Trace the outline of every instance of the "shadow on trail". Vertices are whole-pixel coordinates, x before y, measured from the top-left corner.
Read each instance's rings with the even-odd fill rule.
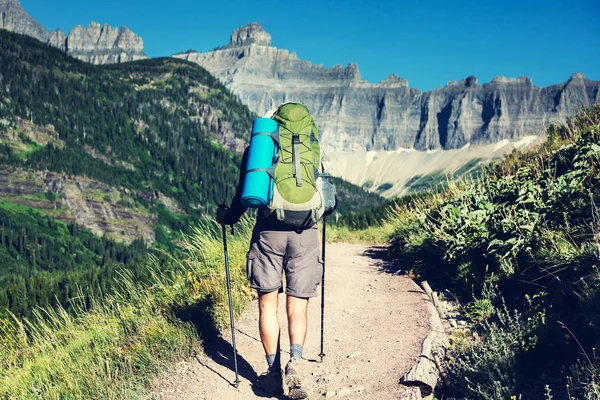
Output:
[[[220,377],[233,387],[235,378],[235,369],[232,344],[223,337],[231,338],[231,330],[221,333],[217,328],[211,312],[214,306],[213,298],[209,298],[185,307],[180,307],[174,310],[175,316],[184,322],[189,322],[193,324],[203,344],[204,354],[215,362],[231,371],[230,377],[225,376],[197,357],[196,360],[203,366]],[[257,373],[253,368],[239,353],[239,344],[237,359],[239,376],[244,378],[253,383],[257,377]],[[287,399],[287,397],[281,396],[277,397],[269,394],[257,388],[252,383],[252,390],[257,397]],[[241,333],[258,341],[257,339],[243,332],[236,329],[236,333]]]
[[[396,259],[391,255],[390,250],[388,246],[374,246],[368,248],[363,254],[368,257],[374,260],[377,267],[382,271],[393,274],[404,274],[406,267],[402,261],[402,259]]]

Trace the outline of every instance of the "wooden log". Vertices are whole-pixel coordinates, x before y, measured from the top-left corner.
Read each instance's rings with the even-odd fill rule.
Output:
[[[430,331],[422,344],[421,353],[416,364],[400,379],[400,383],[406,386],[415,386],[419,387],[422,397],[426,397],[432,394],[440,378],[440,374],[439,361],[444,359],[448,344],[448,340],[443,328],[438,312],[432,301],[428,303],[430,315]]]
[[[445,319],[445,314],[442,308],[438,298],[437,292],[432,291],[432,290],[427,281],[423,281],[421,284],[426,293],[431,300],[437,311],[439,316],[441,319]]]

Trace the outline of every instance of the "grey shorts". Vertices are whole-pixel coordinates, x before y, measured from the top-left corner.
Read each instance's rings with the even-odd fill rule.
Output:
[[[282,289],[282,276],[285,271],[286,279],[286,294],[301,298],[317,297],[317,288],[322,279],[323,267],[320,252],[318,229],[316,225],[304,231],[287,231],[265,230],[256,229],[253,235],[249,251],[247,255],[247,274],[252,287],[262,292],[271,292]]]

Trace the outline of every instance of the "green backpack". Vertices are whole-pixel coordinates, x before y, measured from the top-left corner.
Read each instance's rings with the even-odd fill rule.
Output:
[[[283,226],[301,229],[311,228],[324,214],[328,214],[336,208],[335,189],[330,175],[324,171],[321,160],[321,151],[318,139],[318,131],[313,119],[308,110],[303,104],[295,103],[287,103],[280,106],[271,118],[277,122],[279,126],[278,142],[279,146],[277,160],[273,174],[274,182],[274,187],[272,199],[267,207],[262,210],[267,217]]]

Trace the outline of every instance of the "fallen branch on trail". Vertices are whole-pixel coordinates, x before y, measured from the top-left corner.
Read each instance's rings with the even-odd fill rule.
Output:
[[[433,293],[427,282],[423,282],[424,289],[431,301],[428,304],[430,315],[430,331],[422,344],[422,349],[417,362],[400,380],[400,383],[406,386],[414,386],[419,387],[422,397],[426,397],[432,394],[441,376],[446,385],[448,377],[441,370],[440,364],[444,359],[448,345],[448,340],[443,328],[438,309],[441,310],[438,303],[438,308],[434,304],[434,298]]]

